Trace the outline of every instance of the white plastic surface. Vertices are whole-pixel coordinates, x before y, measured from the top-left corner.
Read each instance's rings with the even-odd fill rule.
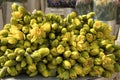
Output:
[[[120,29],[120,25],[116,25],[119,26],[119,27],[118,31],[119,29],[117,36],[117,41],[116,39],[115,44],[120,45]]]
[[[114,35],[116,36],[116,40],[117,39],[120,26],[120,25],[117,25],[117,23],[114,27]],[[119,34],[119,36],[120,36],[120,35]]]
[[[39,75],[35,77],[33,77],[31,78],[26,75],[19,75],[21,76],[11,77],[7,77],[0,80],[60,80],[56,77],[51,77],[45,78]],[[80,77],[75,80],[96,80],[96,77]]]
[[[6,77],[0,80],[60,80],[56,77],[51,77],[45,78],[40,75],[38,75],[34,77],[31,78],[24,74],[21,74],[21,75],[14,77]],[[74,80],[120,80],[120,73],[115,73],[112,77],[108,78],[100,77],[79,77],[76,79]]]
[[[105,21],[111,28],[112,29],[112,33],[110,34],[115,35],[115,32],[116,20],[111,20],[113,21]]]
[[[45,12],[46,14],[50,13],[54,13],[62,16],[65,17],[70,13],[75,10],[72,8],[46,8]]]
[[[120,80],[120,72],[116,75],[116,79],[119,80]]]

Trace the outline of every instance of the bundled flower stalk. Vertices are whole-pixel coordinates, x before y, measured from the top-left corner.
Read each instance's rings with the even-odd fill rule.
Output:
[[[116,18],[116,14],[117,4],[117,0],[94,0],[94,11],[96,14],[95,18],[103,21],[109,21],[117,19]]]
[[[88,13],[92,11],[93,11],[93,0],[77,0],[76,3],[76,10],[79,15],[87,14]]]
[[[118,0],[117,9],[117,18],[116,16],[117,20],[116,19],[118,25],[119,23],[120,25],[120,1]]]

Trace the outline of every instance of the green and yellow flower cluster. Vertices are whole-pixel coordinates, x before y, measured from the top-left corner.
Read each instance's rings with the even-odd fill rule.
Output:
[[[12,6],[12,10],[13,10],[11,19],[9,24],[4,25],[4,29],[0,31],[0,78],[2,78],[9,75],[12,76],[16,76],[22,74],[27,74],[31,77],[33,77],[39,74],[45,77],[55,76],[60,79],[63,80],[75,79],[79,77],[84,77],[89,76],[96,77],[100,76],[107,77],[111,77],[115,72],[119,72],[120,70],[120,46],[115,45],[114,42],[114,36],[110,35],[111,31],[110,27],[106,24],[98,20],[94,20],[92,17],[94,16],[94,12],[91,12],[86,15],[77,15],[76,12],[71,12],[67,17],[63,18],[59,15],[53,14],[45,14],[41,11],[37,10],[32,13],[29,13],[23,6],[17,5],[15,2]]]

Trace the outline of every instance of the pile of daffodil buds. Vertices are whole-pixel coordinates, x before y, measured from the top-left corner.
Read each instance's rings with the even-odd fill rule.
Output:
[[[5,25],[4,26],[3,30],[0,30],[0,78],[2,78],[8,76],[16,76],[22,74],[26,74],[30,76],[28,77],[33,77],[37,75],[41,75],[44,77],[49,77],[54,76],[62,80],[76,79],[76,78],[89,76],[94,77],[111,77],[115,72],[119,72],[120,70],[120,46],[114,44],[115,38],[115,37],[111,35],[111,30],[110,26],[103,22],[98,20],[93,20],[94,12],[91,12],[86,15],[77,15],[76,12],[71,12],[67,17],[63,18],[59,15],[53,14],[54,13],[48,14],[44,14],[42,11],[38,10],[33,11],[33,13],[28,12],[23,6],[18,5],[14,2],[12,5],[12,16],[10,20],[10,23]]]

